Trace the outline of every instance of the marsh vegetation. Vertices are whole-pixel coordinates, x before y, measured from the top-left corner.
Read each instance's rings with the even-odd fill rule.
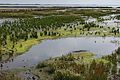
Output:
[[[45,8],[46,9],[0,9],[0,18],[6,19],[4,22],[0,23],[0,51],[1,71],[3,67],[4,69],[4,63],[8,62],[12,62],[16,59],[13,58],[20,55],[24,55],[25,50],[26,51],[32,46],[39,43],[41,41],[47,39],[51,39],[67,37],[110,37],[110,36],[119,38],[120,34],[119,26],[119,22],[120,10],[118,9],[84,9],[66,8],[68,9],[60,8],[53,8],[49,9]],[[109,55],[94,58],[95,54],[95,53],[84,52],[78,53],[71,53],[67,55],[64,55],[61,57],[54,58],[46,60],[42,62],[36,66],[34,65],[35,68],[32,68],[31,71],[41,79],[39,80],[74,80],[103,80],[112,79],[114,80],[115,76],[119,80],[119,70],[117,66],[118,66],[119,60],[119,47],[118,50],[113,53],[108,53]],[[117,22],[112,22],[114,23],[113,25],[109,25],[111,20],[117,20]],[[6,20],[10,18],[14,19],[12,21]],[[117,45],[119,46],[119,41],[117,41]],[[6,70],[9,69],[8,65],[6,69]],[[14,80],[18,80],[13,78],[12,78]],[[110,41],[113,42],[114,44],[114,41]],[[96,43],[96,41],[93,42]],[[115,15],[113,16],[110,15]],[[43,51],[38,51],[41,52]],[[104,54],[106,53],[101,53]],[[24,68],[26,67],[25,65]]]

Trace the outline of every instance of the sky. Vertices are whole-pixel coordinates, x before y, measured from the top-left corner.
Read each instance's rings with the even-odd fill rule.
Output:
[[[0,0],[0,4],[7,4],[5,3],[10,4],[90,4],[103,5],[120,5],[120,0]]]

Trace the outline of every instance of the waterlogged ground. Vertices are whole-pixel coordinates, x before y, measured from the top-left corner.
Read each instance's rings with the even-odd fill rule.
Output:
[[[87,34],[88,34],[86,30],[83,35],[84,37],[73,37],[63,38],[51,40],[41,40],[43,41],[36,45],[35,45],[28,50],[28,51],[23,54],[16,57],[12,58],[8,61],[2,62],[0,66],[1,66],[0,70],[5,70],[22,69],[28,69],[32,67],[35,67],[38,63],[50,58],[59,57],[75,51],[85,51],[93,53],[95,55],[91,58],[100,58],[100,57],[108,55],[113,53],[120,45],[120,39],[119,37],[92,37],[96,35],[92,34],[94,35],[91,37],[87,37],[86,33]],[[120,14],[111,14],[113,15],[104,16],[97,18],[87,17],[85,20],[87,23],[92,22],[100,26],[103,26],[103,29],[101,29],[102,30],[106,29],[105,31],[108,31],[105,33],[109,33],[109,31],[111,31],[107,29],[107,27],[120,27],[119,22],[120,24],[120,20],[117,20],[116,17],[118,15],[120,15]],[[37,80],[39,78],[37,77],[28,70],[27,72],[23,70],[23,72],[20,72],[18,75],[26,79],[29,77],[35,76]],[[0,19],[0,24],[6,21],[13,21],[16,19],[10,18],[2,18],[4,19]],[[78,36],[82,33],[79,32],[79,28],[78,27],[76,31],[75,29],[75,35]],[[90,32],[94,33],[94,31],[97,32],[97,30],[101,31],[100,30],[100,28],[91,28],[92,31]],[[60,30],[66,37],[65,33],[66,35],[67,33],[67,29],[64,33],[64,28]],[[43,16],[36,16],[33,18],[43,18]],[[74,30],[72,34],[68,30],[68,34],[71,34],[70,36],[72,36],[73,33],[74,35]],[[117,67],[120,68],[120,64],[118,63]],[[99,35],[96,36],[100,36],[100,34]],[[109,35],[109,36],[113,36],[111,35]],[[29,79],[32,80],[32,79],[33,78]],[[77,25],[80,26],[82,25]],[[100,32],[101,33],[102,33],[102,31]],[[119,35],[118,33],[117,35]],[[114,33],[113,35],[114,36]]]
[[[51,57],[54,57],[64,55],[73,51],[86,50],[90,52],[93,52],[97,57],[101,57],[101,56],[110,54],[116,49],[119,47],[119,43],[120,39],[119,38],[109,37],[104,38],[100,37],[83,37],[79,38],[65,38],[54,40],[47,40],[41,41],[43,42],[39,44],[32,47],[29,51],[24,54],[12,59],[12,60],[7,62],[3,64],[3,69],[10,69],[26,67],[30,67],[35,66],[38,62],[42,61]],[[96,18],[91,18],[93,17],[86,18],[86,21],[87,23],[92,22],[98,25],[106,27],[119,27],[119,23],[116,23],[120,21],[115,18],[115,17],[120,14],[111,14],[113,15],[104,16],[99,18],[103,19],[102,21],[98,21],[98,19]],[[3,19],[5,18],[1,19],[0,18],[0,23],[2,23],[6,21],[13,21],[16,19],[8,18]],[[34,17],[37,18],[43,18],[40,16],[41,17],[37,16],[39,17]]]
[[[98,25],[106,27],[120,27],[120,20],[116,19],[116,16],[120,15],[120,14],[110,14],[112,15],[104,16],[100,17],[100,22],[99,19],[90,17],[87,19],[86,18],[86,22],[93,22]]]
[[[23,54],[18,56],[18,57],[13,58],[13,60],[8,61],[4,63],[3,62],[3,66],[2,70],[7,69],[24,68],[28,68],[32,67],[36,65],[41,61],[46,60],[44,59],[49,59],[51,57],[56,57],[68,54],[69,53],[75,51],[86,50],[95,54],[96,57],[102,57],[102,56],[111,54],[112,52],[120,46],[119,41],[120,43],[120,38],[112,37],[73,37],[69,38],[64,38],[52,40],[44,40],[39,44],[36,45],[31,48],[27,52]]]
[[[0,18],[0,24],[1,24],[6,21],[8,21],[12,22],[16,20],[17,19],[11,18]]]

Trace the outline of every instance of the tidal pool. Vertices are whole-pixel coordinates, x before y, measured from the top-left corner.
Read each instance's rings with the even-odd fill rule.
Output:
[[[86,50],[95,54],[97,58],[102,56],[111,54],[112,52],[120,46],[119,41],[120,43],[120,38],[112,37],[103,37],[105,38],[101,37],[70,37],[68,38],[63,38],[52,40],[44,40],[40,43],[36,45],[35,45],[28,50],[30,51],[25,52],[25,53],[14,58],[13,61],[9,61],[5,63],[3,63],[3,67],[2,70],[8,69],[25,68],[23,67],[28,68],[32,67],[36,65],[41,61],[46,60],[44,59],[49,59],[51,57],[57,57],[68,54],[69,53],[74,51],[85,50]]]

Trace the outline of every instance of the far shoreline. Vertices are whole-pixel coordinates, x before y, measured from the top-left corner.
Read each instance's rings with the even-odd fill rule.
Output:
[[[8,9],[12,8],[16,8],[20,9],[21,7],[21,9],[30,8],[38,8],[36,9],[41,8],[58,8],[62,9],[66,8],[64,9],[73,8],[79,8],[83,9],[81,8],[86,9],[88,9],[95,8],[93,9],[98,8],[103,9],[101,8],[106,9],[111,9],[112,7],[112,9],[116,8],[120,8],[118,5],[117,7],[111,6],[99,6],[95,5],[97,6],[92,5],[88,5],[74,4],[0,4],[0,8],[8,8]]]

